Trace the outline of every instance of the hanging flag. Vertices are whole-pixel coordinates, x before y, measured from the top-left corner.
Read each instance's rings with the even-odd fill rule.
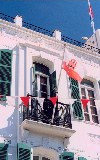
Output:
[[[62,69],[64,69],[68,75],[69,77],[73,78],[73,79],[78,81],[81,82],[86,73],[84,72],[86,71],[85,66],[83,66],[82,62],[81,64],[81,59],[77,57],[71,52],[68,52],[70,51],[66,49],[66,51],[63,61],[62,65]]]
[[[91,5],[89,5],[89,11],[90,19],[93,20],[94,19],[94,15],[93,10]]]
[[[78,63],[75,59],[71,59],[71,61],[70,59],[68,63],[67,63],[64,61],[62,65],[62,69],[64,69],[68,75],[69,77],[73,78],[73,79],[78,81],[81,82],[84,76],[84,68],[83,70],[82,65]]]
[[[82,105],[83,103],[83,108],[86,108],[87,105],[90,100],[88,99],[81,99]]]
[[[53,104],[54,105],[55,105],[58,99],[58,97],[50,97],[49,100],[51,100]]]
[[[23,103],[27,108],[29,104],[29,101],[30,97],[20,97]]]

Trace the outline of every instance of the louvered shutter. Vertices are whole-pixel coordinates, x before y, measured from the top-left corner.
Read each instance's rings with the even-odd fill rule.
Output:
[[[0,143],[0,160],[8,160],[8,144]]]
[[[86,158],[82,157],[78,157],[78,160],[88,160]]]
[[[35,73],[35,64],[33,68],[32,66],[32,73],[33,79],[32,77],[33,82],[32,80],[33,92],[33,96],[36,97],[38,96],[37,87],[37,79]]]
[[[17,146],[17,159],[20,160],[31,160],[31,148],[25,144],[21,143],[20,142]]]
[[[57,89],[56,76],[56,71],[55,70],[52,74],[51,73],[49,78],[50,84],[50,97],[55,97],[56,95]]]
[[[11,83],[11,79],[12,73],[11,75],[12,61],[12,51],[10,50],[0,50],[0,93],[1,95],[5,95],[9,96],[10,95]]]
[[[72,106],[74,111],[74,115],[76,118],[83,119],[82,107],[80,99],[80,95],[78,81],[74,80],[75,79],[70,78],[70,82],[71,96],[73,99],[77,99],[73,104]]]
[[[59,160],[74,160],[74,153],[72,152],[67,152],[65,151],[60,155]]]

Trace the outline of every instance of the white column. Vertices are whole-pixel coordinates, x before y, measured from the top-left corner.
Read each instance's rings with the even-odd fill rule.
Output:
[[[96,99],[99,99],[100,101],[100,89],[98,81],[95,82],[95,87]]]
[[[32,57],[32,50],[31,49],[27,47],[26,50],[26,72],[27,70],[26,77],[26,93],[32,94],[32,62],[33,64]]]
[[[25,67],[26,63],[26,48],[25,47],[21,47],[20,45],[19,50],[19,68],[18,73],[19,71],[18,77],[19,75],[18,79],[19,77],[18,86],[18,92],[19,96],[26,96],[26,65]]]

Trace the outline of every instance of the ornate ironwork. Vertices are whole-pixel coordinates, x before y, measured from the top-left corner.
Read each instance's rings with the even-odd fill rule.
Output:
[[[100,49],[97,48],[93,46],[86,44],[83,43],[78,41],[62,35],[61,38],[62,41],[69,43],[73,45],[78,46],[82,48],[86,48],[84,49],[91,50],[93,52],[95,52],[100,53]],[[28,23],[24,21],[23,22],[23,27],[25,27],[34,31],[45,34],[45,35],[52,36],[53,35],[53,31],[48,30],[41,27],[39,27],[35,25]],[[0,13],[0,19],[1,19],[14,23],[14,17],[12,17],[2,13]]]
[[[28,23],[24,21],[23,22],[23,27],[25,27],[34,31],[45,34],[45,35],[52,36],[53,34],[53,32],[48,30],[41,27],[39,27],[35,25]]]
[[[44,99],[43,106],[41,106],[39,102],[36,98],[32,98],[31,101],[31,105],[28,106],[30,107],[27,107],[23,106],[23,120],[27,119],[37,121],[43,121],[41,122],[45,123],[58,126],[62,126],[68,128],[72,128],[71,120],[70,107],[68,104],[64,104],[60,102],[57,102],[55,107],[52,102],[48,99]]]
[[[2,13],[0,13],[0,19],[6,20],[6,21],[14,23],[14,17],[12,17]]]
[[[97,48],[93,46],[83,43],[78,41],[65,36],[62,36],[61,40],[62,38],[62,41],[69,43],[73,45],[75,45],[79,47],[84,48],[88,50],[92,50],[90,51],[100,53],[100,49]]]

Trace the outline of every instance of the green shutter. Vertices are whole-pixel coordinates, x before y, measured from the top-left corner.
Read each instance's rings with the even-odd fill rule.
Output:
[[[51,73],[49,78],[50,84],[50,97],[52,97],[56,96],[57,89],[56,78],[56,71],[55,70],[52,74]]]
[[[6,50],[0,50],[0,93],[1,95],[5,95],[9,96],[10,95],[11,83],[11,79],[12,75],[11,71],[12,65],[12,51],[10,50],[4,49]]]
[[[36,97],[38,96],[37,87],[37,79],[35,73],[35,64],[33,68],[32,66],[32,70],[33,74],[32,73],[33,77],[32,79],[33,79],[32,85],[33,87],[33,96]]]
[[[25,144],[21,143],[20,142],[17,146],[17,160],[31,160],[31,148]]]
[[[79,90],[78,81],[74,80],[75,79],[70,78],[70,84],[71,92],[71,96],[73,99],[77,99],[72,106],[74,111],[74,113],[73,113],[76,118],[83,119],[82,107],[80,99],[80,94]]]
[[[74,160],[74,153],[72,152],[67,152],[65,151],[59,156],[59,160]]]
[[[8,144],[0,143],[0,160],[8,160]]]
[[[88,160],[86,158],[82,157],[78,157],[78,160]]]

